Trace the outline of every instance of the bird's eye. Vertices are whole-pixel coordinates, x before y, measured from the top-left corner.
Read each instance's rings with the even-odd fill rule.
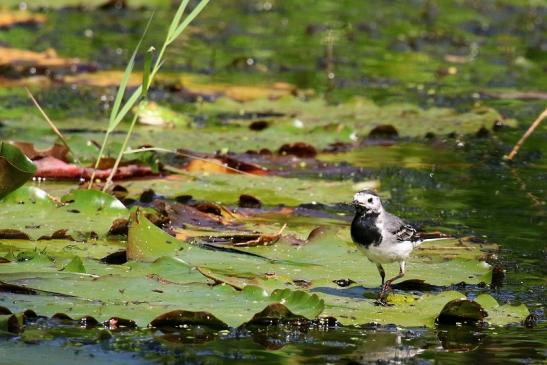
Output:
[[[369,198],[368,201],[370,203],[372,203],[373,202],[373,198]]]

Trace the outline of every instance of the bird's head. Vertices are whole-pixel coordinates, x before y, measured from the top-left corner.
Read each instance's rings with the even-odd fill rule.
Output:
[[[366,214],[380,214],[382,209],[382,205],[381,201],[379,197],[375,192],[368,190],[364,190],[355,194],[353,200],[353,204],[358,212],[360,211]]]

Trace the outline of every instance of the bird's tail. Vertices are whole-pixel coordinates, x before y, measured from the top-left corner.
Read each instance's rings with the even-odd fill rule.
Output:
[[[414,247],[416,247],[426,242],[433,241],[448,239],[452,238],[446,234],[439,232],[420,232],[420,239],[416,241],[413,242]]]

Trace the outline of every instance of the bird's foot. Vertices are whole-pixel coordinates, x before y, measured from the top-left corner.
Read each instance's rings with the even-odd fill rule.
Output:
[[[385,307],[391,305],[384,299],[386,298],[378,298],[378,299],[374,301],[374,305],[379,306]]]
[[[387,305],[386,299],[387,295],[392,289],[390,284],[392,284],[389,282],[387,282],[383,284],[379,293],[377,301],[377,304],[385,306],[386,305]]]

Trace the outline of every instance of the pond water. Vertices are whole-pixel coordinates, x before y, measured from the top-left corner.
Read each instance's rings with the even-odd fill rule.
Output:
[[[492,132],[487,136],[463,135],[409,138],[390,145],[369,144],[349,152],[319,155],[319,160],[352,164],[364,174],[351,177],[336,174],[323,180],[370,179],[380,180],[389,210],[422,227],[462,236],[471,235],[500,245],[499,260],[506,272],[502,283],[490,292],[499,302],[524,303],[539,319],[534,329],[518,325],[505,328],[462,327],[402,328],[391,326],[316,328],[267,327],[214,332],[191,328],[168,334],[149,330],[111,332],[77,329],[45,321],[35,323],[20,337],[0,337],[0,364],[51,363],[160,363],[164,364],[329,363],[336,364],[387,363],[545,363],[547,356],[547,327],[544,316],[547,230],[545,208],[547,185],[547,129],[543,125],[526,143],[514,164],[503,163],[502,158],[535,117],[545,108],[547,7],[542,1],[359,1],[253,1],[213,0],[203,15],[170,53],[165,66],[170,71],[197,74],[210,82],[243,84],[289,82],[301,89],[310,89],[331,103],[345,102],[356,95],[368,97],[380,105],[404,102],[426,107],[445,106],[464,112],[478,105],[494,107],[505,117],[518,120],[518,127]],[[49,22],[36,29],[17,27],[0,31],[0,44],[41,51],[53,46],[60,55],[95,61],[103,69],[121,69],[152,12],[151,7],[103,12],[60,7],[44,10]],[[100,90],[59,86],[35,91],[45,108],[62,124],[80,118],[84,124],[106,116]],[[46,132],[16,127],[27,118],[28,104],[21,91],[1,88],[0,106],[6,126],[0,129],[3,138],[38,140],[45,144],[54,140]],[[200,108],[180,105],[181,100],[162,89],[153,91],[152,98],[180,110]],[[160,0],[154,22],[165,25],[171,13]],[[152,28],[149,35],[150,44],[159,44],[164,35],[160,27]],[[67,186],[50,183],[40,186],[50,191],[63,190]],[[542,98],[524,98],[525,91],[542,91]],[[327,210],[347,214],[348,210],[331,204]],[[513,93],[514,98],[499,95]]]

